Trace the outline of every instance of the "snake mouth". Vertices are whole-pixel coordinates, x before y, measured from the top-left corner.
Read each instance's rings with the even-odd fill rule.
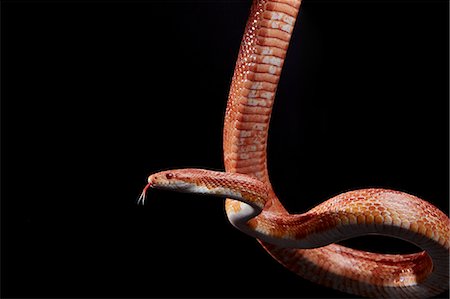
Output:
[[[176,180],[171,176],[167,178],[167,175],[163,176],[157,174],[153,174],[148,178],[148,182],[141,193],[137,201],[138,204],[144,205],[145,201],[147,197],[147,192],[149,188],[168,190],[185,193],[188,192],[193,192],[192,188],[192,184],[189,183],[182,180]]]
[[[173,180],[169,181],[158,181],[157,183],[153,183],[150,187],[157,189],[166,190],[184,193],[197,193],[195,184],[194,184],[180,180]]]

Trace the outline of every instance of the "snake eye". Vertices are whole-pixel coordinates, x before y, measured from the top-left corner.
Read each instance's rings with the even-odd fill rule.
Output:
[[[167,173],[166,176],[167,179],[169,179],[173,178],[173,174],[171,173]]]

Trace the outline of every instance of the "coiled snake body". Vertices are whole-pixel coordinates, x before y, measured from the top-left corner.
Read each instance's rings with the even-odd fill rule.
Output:
[[[267,168],[266,151],[269,122],[278,82],[300,5],[300,0],[254,0],[243,38],[232,82],[226,111],[223,137],[225,172],[196,169],[184,169],[164,171],[151,175],[140,199],[144,200],[147,188],[152,187],[184,192],[201,193],[226,197],[225,206],[227,217],[234,226],[245,233],[258,239],[264,248],[277,260],[287,268],[308,280],[343,291],[363,296],[378,297],[414,297],[421,298],[436,295],[447,289],[449,277],[450,220],[444,213],[429,203],[411,195],[397,191],[381,189],[362,189],[341,194],[322,203],[304,214],[289,214],[283,207],[271,187]],[[366,234],[381,234],[403,239],[415,244],[423,250],[419,253],[400,255],[369,253],[334,244],[342,240]]]

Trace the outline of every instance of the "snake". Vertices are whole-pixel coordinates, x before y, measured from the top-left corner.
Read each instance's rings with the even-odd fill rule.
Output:
[[[301,0],[253,0],[241,44],[231,83],[225,114],[223,134],[223,154],[225,171],[192,168],[165,170],[150,175],[138,201],[144,203],[148,187],[174,191],[209,195],[224,198],[225,212],[230,223],[239,230],[256,239],[269,254],[286,268],[307,280],[344,292],[366,297],[415,298],[433,297],[448,289],[449,277],[450,220],[447,215],[430,203],[408,193],[380,188],[361,189],[342,193],[323,202],[303,214],[291,214],[285,209],[276,195],[270,182],[267,164],[267,145],[269,124],[276,91],[300,6]],[[342,240],[370,234],[376,234],[402,239],[415,245],[423,251],[407,254],[387,254],[358,250],[338,244]]]

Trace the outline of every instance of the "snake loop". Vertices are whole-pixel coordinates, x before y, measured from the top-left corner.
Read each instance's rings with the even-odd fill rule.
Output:
[[[146,189],[150,187],[176,191],[207,194],[226,198],[225,207],[228,218],[235,227],[247,234],[256,238],[273,257],[291,271],[311,281],[346,292],[369,297],[409,297],[420,298],[434,296],[448,289],[449,274],[450,220],[444,213],[429,203],[415,196],[397,191],[381,189],[361,189],[340,194],[320,204],[303,214],[288,214],[273,191],[268,175],[266,155],[268,128],[278,82],[300,5],[300,0],[254,0],[241,45],[232,81],[226,110],[223,137],[225,172],[196,169],[184,169],[164,171],[152,175],[140,199],[144,199]],[[401,255],[371,253],[333,244],[342,240],[366,234],[379,234],[399,238],[415,244],[424,251],[418,253]]]

